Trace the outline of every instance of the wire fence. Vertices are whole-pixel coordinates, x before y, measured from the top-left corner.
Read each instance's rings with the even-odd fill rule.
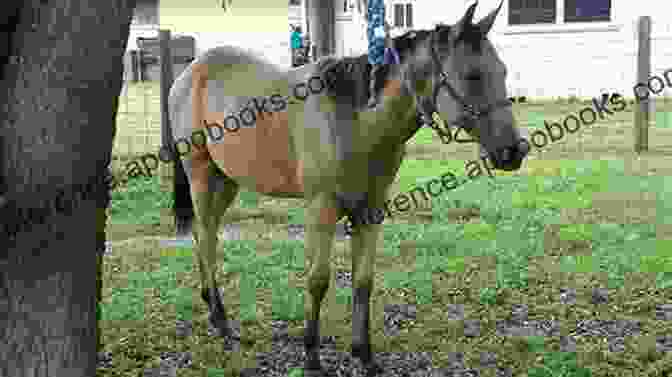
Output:
[[[157,154],[161,144],[161,107],[162,99],[161,82],[165,81],[171,83],[174,78],[182,72],[195,57],[195,42],[193,37],[177,36],[164,43],[159,37],[159,29],[144,29],[140,35],[135,35],[137,42],[132,45],[138,48],[128,50],[124,58],[124,76],[122,89],[120,94],[116,119],[116,125],[117,129],[113,147],[113,170],[118,173],[127,164],[145,154]],[[164,68],[160,50],[163,42],[171,53],[173,78],[164,78]],[[158,175],[162,177],[170,176],[172,170],[165,164],[159,164]]]
[[[161,140],[160,97],[159,82],[148,81],[146,82],[125,82],[120,95],[116,121],[117,129],[113,151],[113,156],[129,158],[147,153],[155,153],[158,149]]]

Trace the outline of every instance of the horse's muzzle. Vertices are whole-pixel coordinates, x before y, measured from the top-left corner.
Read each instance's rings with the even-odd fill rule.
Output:
[[[520,168],[524,159],[530,151],[530,147],[529,142],[522,137],[517,143],[512,146],[506,147],[499,149],[494,153],[487,153],[487,157],[491,162],[495,170],[514,171]]]

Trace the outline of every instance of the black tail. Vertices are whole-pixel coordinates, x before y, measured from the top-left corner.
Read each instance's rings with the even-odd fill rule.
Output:
[[[187,236],[191,233],[194,216],[194,212],[189,183],[181,159],[174,146],[172,130],[170,124],[170,122],[175,120],[168,117],[167,121],[162,121],[162,145],[168,148],[171,152],[173,159],[174,166],[173,183],[173,195],[174,203],[173,208],[175,219],[176,233],[178,237]]]
[[[187,236],[191,233],[194,216],[194,212],[189,183],[183,166],[178,156],[174,164],[173,191],[175,222],[177,236]]]
[[[171,152],[174,165],[173,186],[174,211],[176,231],[178,236],[185,236],[191,234],[192,222],[194,216],[194,212],[188,179],[175,144],[172,129],[172,123],[177,121],[175,108],[178,104],[175,97],[177,94],[173,92],[175,81],[174,82],[173,61],[170,46],[170,32],[162,30],[159,35],[161,43],[160,46],[161,78],[160,82],[161,90],[161,115],[162,113],[161,130],[162,146]]]

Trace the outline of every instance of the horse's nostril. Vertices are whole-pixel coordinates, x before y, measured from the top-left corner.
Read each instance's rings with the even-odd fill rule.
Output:
[[[501,159],[504,162],[510,161],[511,157],[511,151],[509,148],[505,148],[502,150]]]
[[[528,141],[525,139],[521,139],[518,144],[518,151],[524,156],[528,154],[530,150],[530,146]]]

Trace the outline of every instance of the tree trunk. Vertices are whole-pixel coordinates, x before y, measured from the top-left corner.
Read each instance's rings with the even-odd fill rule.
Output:
[[[90,377],[96,375],[97,312],[96,308],[101,258],[105,240],[104,227],[106,208],[109,202],[109,181],[108,174],[123,67],[122,59],[126,46],[135,0],[94,1],[90,0],[39,1],[5,0],[0,13],[0,24],[8,23],[0,40],[0,91],[0,193],[7,201],[0,209],[0,377],[36,377],[49,376]]]
[[[308,18],[308,22],[311,42],[313,46],[313,57],[316,60],[322,57],[335,54],[335,0],[307,0]]]

